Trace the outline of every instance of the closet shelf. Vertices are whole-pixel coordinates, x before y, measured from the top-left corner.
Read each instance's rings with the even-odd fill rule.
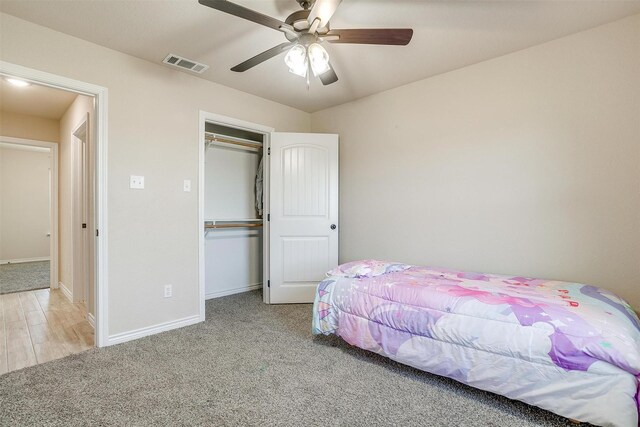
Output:
[[[211,223],[230,222],[261,222],[264,220],[261,218],[224,218],[220,219],[205,219],[205,223]]]
[[[212,144],[225,146],[229,144],[234,145],[241,147],[245,149],[262,150],[263,144],[259,142],[237,138],[230,137],[218,135],[213,133],[205,132],[205,140],[207,144],[207,148]]]
[[[222,224],[211,224],[205,225],[205,229],[213,229],[234,228],[258,228],[263,227],[263,223],[224,223]]]
[[[256,219],[215,219],[205,220],[204,226],[205,230],[210,229],[235,228],[258,228],[263,226],[263,220],[258,218]]]

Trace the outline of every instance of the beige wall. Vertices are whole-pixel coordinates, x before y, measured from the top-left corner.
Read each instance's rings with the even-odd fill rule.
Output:
[[[0,111],[0,135],[4,136],[52,142],[58,142],[59,136],[59,121],[57,120],[15,113],[4,111]]]
[[[198,113],[203,110],[270,126],[282,131],[310,131],[310,115],[301,111],[102,47],[1,13],[0,59],[9,62],[107,87],[109,91],[108,120],[108,225],[109,333],[115,334],[180,319],[198,314],[199,293],[198,278],[198,239],[201,228],[198,222],[197,188],[198,176]],[[145,190],[129,190],[129,177],[133,175],[145,175]],[[173,284],[173,298],[163,298],[164,284]],[[182,192],[183,179],[192,179],[192,192]]]
[[[59,199],[59,237],[58,241],[59,253],[59,273],[58,280],[72,293],[74,301],[79,301],[82,297],[81,289],[85,281],[80,280],[74,281],[73,268],[73,218],[74,186],[72,181],[74,176],[74,150],[78,150],[77,141],[73,134],[80,125],[85,122],[88,114],[93,112],[93,97],[79,95],[69,107],[60,120],[59,150],[58,157],[59,167],[58,178],[59,186],[58,191]],[[87,300],[87,308],[90,313],[94,313],[93,295],[91,291]],[[89,231],[94,228],[90,223],[88,227]],[[92,286],[88,288],[92,291]]]
[[[49,182],[50,154],[49,149],[36,149],[2,144],[0,148],[0,262],[39,259],[48,259],[50,255],[50,238],[46,235],[51,232],[50,225]]]
[[[340,133],[341,227],[341,261],[372,257],[467,270],[523,275],[589,283],[612,289],[629,301],[635,308],[640,308],[640,14],[610,24],[313,114],[312,131]]]

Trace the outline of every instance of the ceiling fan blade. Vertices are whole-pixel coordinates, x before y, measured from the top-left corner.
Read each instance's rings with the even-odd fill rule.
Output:
[[[369,44],[386,45],[407,45],[411,40],[413,33],[413,29],[331,29],[326,35],[327,37],[334,36],[338,36],[338,39],[327,38],[327,42],[334,43]]]
[[[316,26],[319,28],[327,27],[326,26],[340,4],[342,0],[316,0],[312,9],[307,19],[310,25],[318,18],[320,19],[320,23]]]
[[[231,68],[231,71],[239,72],[243,72],[267,60],[280,54],[293,45],[293,43],[285,42],[261,53]]]
[[[338,79],[337,75],[334,70],[330,63],[329,64],[329,70],[322,74],[318,76],[323,84],[324,85],[328,85],[336,82]]]
[[[204,5],[223,12],[245,19],[265,26],[282,32],[283,27],[293,31],[293,27],[279,20],[244,7],[226,0],[198,0],[200,4]]]

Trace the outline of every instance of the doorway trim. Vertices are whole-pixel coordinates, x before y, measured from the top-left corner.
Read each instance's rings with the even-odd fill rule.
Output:
[[[87,199],[88,191],[88,184],[86,179],[90,179],[85,170],[90,160],[86,156],[86,150],[89,146],[90,129],[89,122],[90,118],[87,112],[71,131],[71,156],[72,206],[71,213],[72,235],[71,241],[73,265],[71,278],[72,299],[74,303],[83,301],[89,315],[91,311],[89,305],[89,277],[88,262],[91,252],[89,248],[94,236],[88,236],[85,228],[92,225],[90,214],[89,203]],[[95,319],[91,319],[89,323],[95,323]]]
[[[97,234],[94,263],[95,303],[95,347],[102,347],[108,345],[108,271],[107,186],[107,147],[108,143],[107,132],[107,118],[108,90],[104,87],[10,63],[0,60],[0,76],[10,76],[20,78],[34,83],[94,97],[95,125],[91,136],[94,142],[95,156],[92,160],[95,165],[95,221]]]
[[[11,144],[48,148],[50,151],[50,169],[51,173],[50,178],[50,201],[49,205],[50,211],[49,213],[50,221],[50,288],[54,289],[58,289],[58,144],[53,142],[20,138],[10,137],[0,135],[0,142]]]
[[[266,158],[270,144],[270,137],[275,128],[200,110],[199,115],[199,135],[198,139],[199,147],[198,186],[198,221],[197,230],[198,234],[199,292],[199,313],[200,321],[205,321],[205,249],[204,224],[204,203],[205,159],[205,124],[210,123],[246,130],[264,135],[263,144],[263,158]],[[263,227],[263,289],[269,289],[265,286],[268,276],[268,248],[269,236],[268,225],[266,222]],[[269,161],[263,161],[263,195],[264,201],[263,218],[269,211]]]

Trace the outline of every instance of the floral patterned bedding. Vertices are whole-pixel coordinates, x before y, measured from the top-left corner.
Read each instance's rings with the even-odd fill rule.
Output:
[[[610,292],[590,285],[528,278],[461,272],[373,260],[367,260],[342,265],[328,273],[329,277],[318,285],[313,312],[313,333],[318,334],[335,334],[352,344],[426,371],[450,377],[472,386],[497,393],[535,405],[569,418],[604,426],[638,426],[638,381],[640,377],[640,320],[626,302]]]

